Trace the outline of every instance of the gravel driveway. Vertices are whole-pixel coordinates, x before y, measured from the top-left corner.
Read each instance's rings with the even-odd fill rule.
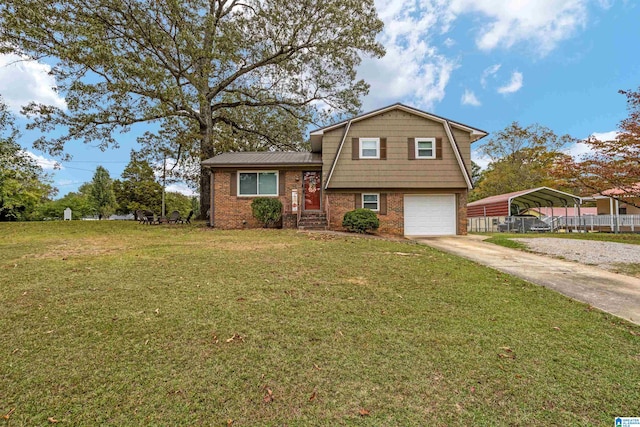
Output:
[[[640,264],[640,245],[627,244],[601,241],[557,238],[515,238],[511,240],[520,242],[526,245],[528,249],[534,252],[556,256],[586,264],[595,265],[601,268],[610,270],[615,268],[614,264],[625,263],[636,263]]]

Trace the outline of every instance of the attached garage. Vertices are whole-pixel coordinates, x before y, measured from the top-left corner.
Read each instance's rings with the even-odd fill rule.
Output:
[[[455,194],[441,194],[437,195],[404,195],[404,234],[408,236],[456,235],[456,198]]]

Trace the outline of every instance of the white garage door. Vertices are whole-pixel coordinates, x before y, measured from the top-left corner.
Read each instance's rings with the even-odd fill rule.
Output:
[[[406,195],[404,198],[404,234],[410,236],[449,235],[456,235],[456,202],[455,195],[451,194],[446,195]]]

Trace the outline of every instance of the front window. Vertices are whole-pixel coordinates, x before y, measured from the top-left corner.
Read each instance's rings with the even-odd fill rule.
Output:
[[[435,138],[416,138],[416,158],[428,158],[430,159],[435,158]]]
[[[379,211],[379,194],[363,194],[362,197],[362,207],[366,209],[369,209],[373,211]]]
[[[238,196],[278,196],[278,176],[277,172],[239,172],[238,177],[239,184],[238,187],[239,191]]]
[[[380,148],[380,138],[360,138],[360,158],[365,158],[376,159],[380,158],[379,148]]]

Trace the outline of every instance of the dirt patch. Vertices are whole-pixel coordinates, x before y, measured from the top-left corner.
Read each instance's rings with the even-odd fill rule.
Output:
[[[103,238],[94,238],[90,239],[85,239],[69,241],[45,247],[43,252],[37,253],[33,253],[22,256],[22,258],[49,259],[66,259],[72,257],[93,256],[120,253],[132,249],[132,247],[122,242],[116,242],[111,239]]]

